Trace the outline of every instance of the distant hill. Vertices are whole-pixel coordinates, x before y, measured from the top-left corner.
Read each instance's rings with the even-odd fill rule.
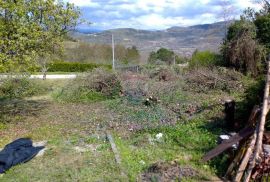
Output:
[[[187,27],[172,27],[168,29],[159,31],[140,30],[136,29],[128,28],[124,28],[108,30],[100,32],[86,31],[87,30],[72,33],[72,37],[81,41],[92,43],[111,44],[111,35],[114,34],[115,42],[117,44],[121,44],[127,46],[131,46],[135,45],[140,51],[142,55],[146,59],[150,51],[156,50],[162,47],[171,49],[179,54],[187,56],[191,55],[195,49],[204,50],[208,50],[217,51],[224,36],[225,22],[217,22],[219,23],[198,25]]]
[[[94,29],[81,28],[77,28],[76,31],[76,32],[80,33],[87,34],[99,33],[103,31],[104,30]]]

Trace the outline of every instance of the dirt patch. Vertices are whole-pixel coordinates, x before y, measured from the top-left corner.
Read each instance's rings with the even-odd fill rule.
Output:
[[[183,167],[179,166],[176,162],[167,163],[163,162],[157,162],[150,166],[145,173],[142,174],[139,181],[152,182],[152,181],[165,182],[169,182],[177,180],[179,180],[179,181],[184,178],[197,176],[198,174],[198,172],[192,168],[190,167]]]

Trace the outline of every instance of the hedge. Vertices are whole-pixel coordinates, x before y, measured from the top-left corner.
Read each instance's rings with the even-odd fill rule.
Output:
[[[95,68],[101,67],[109,69],[113,68],[112,67],[111,65],[99,64],[91,63],[87,63],[69,62],[56,62],[48,64],[48,72],[83,72],[93,70]]]

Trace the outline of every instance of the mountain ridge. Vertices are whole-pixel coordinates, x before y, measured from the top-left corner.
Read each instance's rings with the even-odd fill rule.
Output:
[[[122,28],[106,30],[99,32],[89,33],[85,33],[75,32],[71,34],[72,37],[80,41],[91,43],[104,44],[111,44],[111,39],[112,33],[114,36],[115,44],[119,44],[123,45],[127,47],[136,46],[144,58],[145,61],[151,51],[155,51],[162,47],[170,49],[174,51],[180,55],[189,57],[196,49],[201,50],[208,50],[212,51],[217,52],[220,45],[224,37],[225,33],[225,26],[227,22],[216,22],[218,23],[208,24],[195,25],[187,27],[182,27],[176,26],[163,30],[146,30],[130,28]]]

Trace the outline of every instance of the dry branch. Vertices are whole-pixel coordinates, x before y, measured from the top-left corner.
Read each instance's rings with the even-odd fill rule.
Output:
[[[266,117],[269,110],[268,109],[269,95],[270,71],[270,62],[268,62],[268,67],[267,80],[266,82],[264,95],[263,106],[260,121],[257,136],[255,148],[254,154],[252,160],[248,169],[245,181],[247,181],[248,182],[251,176],[252,171],[256,164],[256,159],[257,161],[262,150],[262,146],[264,130],[265,126]]]
[[[246,150],[242,148],[237,154],[236,156],[229,166],[224,176],[224,178],[226,178],[230,175],[231,175],[232,172],[235,167],[236,166],[237,166],[240,161],[245,153]]]
[[[234,181],[236,182],[240,182],[241,179],[243,175],[248,163],[253,151],[256,140],[257,135],[256,134],[255,132],[253,136],[253,137],[249,145],[244,157],[243,158],[239,167],[236,173],[236,176]]]
[[[118,165],[120,169],[121,173],[122,176],[128,179],[125,173],[124,174],[124,169],[122,167],[121,162],[121,158],[116,146],[116,145],[112,136],[109,131],[106,132],[107,138],[109,141],[113,152],[115,157],[115,160]]]

